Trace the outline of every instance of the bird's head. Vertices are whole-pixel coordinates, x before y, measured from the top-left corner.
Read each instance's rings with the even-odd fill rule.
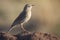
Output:
[[[31,7],[35,5],[26,4],[24,8],[24,10],[31,10],[33,8]]]

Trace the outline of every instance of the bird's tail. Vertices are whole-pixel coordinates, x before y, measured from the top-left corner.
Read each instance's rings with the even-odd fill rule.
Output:
[[[8,33],[14,28],[16,27],[12,26],[11,26],[8,31]]]

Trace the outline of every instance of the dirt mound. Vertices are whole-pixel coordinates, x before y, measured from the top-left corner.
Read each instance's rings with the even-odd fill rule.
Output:
[[[60,40],[60,36],[59,38],[57,35],[45,33],[36,32],[32,33],[23,32],[16,35],[8,34],[10,33],[1,32],[0,35],[0,40]]]

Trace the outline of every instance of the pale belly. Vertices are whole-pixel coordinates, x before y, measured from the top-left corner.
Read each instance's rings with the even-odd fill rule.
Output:
[[[29,12],[29,14],[28,12],[24,21],[24,23],[28,22],[30,20],[31,16],[31,12]]]

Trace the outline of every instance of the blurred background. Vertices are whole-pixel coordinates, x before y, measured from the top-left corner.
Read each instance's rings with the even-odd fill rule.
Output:
[[[0,32],[7,32],[10,27],[10,26],[13,22],[23,9],[26,3],[27,4],[31,4],[35,5],[32,9],[32,16],[28,23],[24,24],[24,28],[29,31],[34,32],[44,32],[57,33],[55,34],[60,35],[60,0],[0,0]],[[16,25],[17,27],[13,29],[10,33],[15,34],[19,33],[21,30],[19,29],[21,28]]]

